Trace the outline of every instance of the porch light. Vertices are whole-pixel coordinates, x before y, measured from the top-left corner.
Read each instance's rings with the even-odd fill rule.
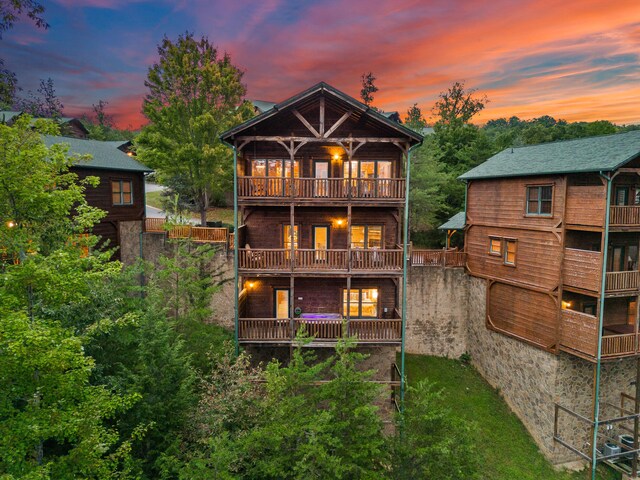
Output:
[[[254,288],[255,284],[255,282],[248,282],[247,285],[248,288],[250,289]]]
[[[568,309],[572,307],[572,302],[570,301],[564,301],[563,299],[562,304],[562,309]]]
[[[11,220],[6,223],[6,224],[8,228],[12,228],[16,225],[14,221]]]
[[[341,158],[339,154],[337,154],[337,153],[333,155],[333,160],[336,161],[340,160],[340,158]]]
[[[344,220],[342,219],[337,219],[336,222],[337,226],[342,226],[344,224]]]

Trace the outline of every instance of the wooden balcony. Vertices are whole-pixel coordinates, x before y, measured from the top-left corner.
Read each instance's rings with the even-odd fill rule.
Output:
[[[402,273],[402,249],[338,250],[327,250],[297,249],[292,258],[290,249],[251,249],[243,248],[238,251],[239,270],[248,272],[265,273],[291,272],[320,274],[325,273],[331,274],[352,273],[390,273],[396,275]]]
[[[610,206],[610,214],[609,223],[610,227],[640,227],[640,206],[634,205],[630,206]]]
[[[351,319],[348,323],[338,320],[283,319],[267,318],[239,318],[238,335],[240,343],[266,343],[289,344],[295,339],[295,333],[301,329],[314,339],[312,343],[317,342],[333,344],[346,333],[356,338],[359,344],[396,344],[401,342],[401,333],[402,323],[401,319]],[[347,332],[342,331],[346,328]]]
[[[640,289],[640,271],[623,271],[619,272],[606,272],[606,293],[627,292],[632,292]]]
[[[312,178],[238,177],[238,197],[241,202],[248,203],[281,203],[287,200],[312,204],[316,203],[321,204],[329,202],[353,202],[366,204],[372,199],[376,199],[376,204],[391,203],[395,204],[403,202],[405,197],[405,179],[400,178],[390,179],[355,178],[350,180],[342,178],[330,178],[324,179]]]
[[[592,360],[596,359],[598,337],[597,332],[599,319],[595,316],[564,308],[561,315],[561,335],[560,346],[564,350]],[[605,334],[602,339],[601,355],[603,359],[609,359],[628,356],[634,356],[640,354],[638,335],[633,333],[611,335]]]
[[[452,267],[464,267],[466,264],[466,253],[456,250],[434,250],[412,249],[410,257],[410,262],[411,266],[429,266]]]
[[[150,233],[166,233],[169,239],[189,239],[194,242],[203,243],[214,243],[228,245],[230,239],[233,243],[232,235],[227,228],[200,227],[191,225],[167,225],[164,218],[145,218],[144,231]]]

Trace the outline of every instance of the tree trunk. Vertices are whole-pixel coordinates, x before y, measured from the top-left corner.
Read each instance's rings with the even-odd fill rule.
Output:
[[[206,191],[202,195],[200,203],[200,222],[202,227],[206,227],[206,223],[207,219],[206,216],[208,204],[208,195]]]

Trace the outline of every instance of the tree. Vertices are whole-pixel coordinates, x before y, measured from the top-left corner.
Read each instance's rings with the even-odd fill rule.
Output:
[[[474,447],[472,436],[474,426],[452,416],[449,410],[444,407],[442,392],[435,391],[432,385],[422,380],[416,386],[407,388],[407,404],[404,413],[398,417],[397,428],[403,432],[394,439],[391,458],[393,459],[392,478],[399,480],[428,479],[450,480],[478,478],[478,456]]]
[[[219,135],[226,130],[252,117],[253,111],[248,102],[242,102],[247,88],[241,83],[243,72],[233,65],[229,54],[219,55],[218,51],[205,36],[198,40],[190,33],[186,33],[173,42],[165,37],[158,48],[159,62],[150,67],[145,84],[149,90],[143,102],[143,112],[150,122],[136,139],[138,158],[144,163],[157,170],[160,178],[169,179],[178,176],[184,178],[200,213],[201,224],[206,225],[206,211],[212,198],[221,198],[224,192],[230,191],[232,178],[231,151],[219,140]]]
[[[35,93],[30,90],[27,94],[27,98],[17,100],[17,108],[22,111],[36,117],[59,119],[63,114],[63,105],[57,96],[52,78],[46,80],[40,80],[40,84]]]
[[[16,94],[18,90],[17,79],[15,73],[4,67],[4,60],[0,57],[0,110],[10,110],[16,101]],[[2,122],[3,118],[0,118],[0,122]]]
[[[450,125],[456,122],[464,124],[470,122],[471,119],[485,107],[488,100],[485,95],[479,98],[475,95],[477,91],[476,89],[465,89],[465,82],[456,82],[446,91],[440,93],[439,98],[434,107],[433,112],[437,119],[437,123],[444,125]]]
[[[44,6],[37,0],[7,0],[0,2],[0,40],[4,31],[11,29],[16,21],[25,14],[28,18],[34,22],[37,28],[47,29],[49,26],[42,15],[45,10]]]
[[[421,134],[427,125],[427,122],[424,117],[421,110],[415,102],[414,105],[408,109],[405,119],[405,125],[409,128]]]
[[[374,99],[373,94],[379,90],[374,83],[376,78],[371,72],[363,73],[361,77],[362,83],[362,88],[360,94],[363,102],[368,106],[370,106]]]

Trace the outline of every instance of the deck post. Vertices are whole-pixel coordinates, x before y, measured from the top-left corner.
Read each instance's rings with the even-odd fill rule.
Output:
[[[592,480],[596,480],[597,454],[597,442],[599,423],[599,405],[601,370],[602,342],[604,320],[606,277],[606,273],[608,249],[611,193],[612,187],[612,177],[600,171],[600,176],[606,183],[606,200],[605,219],[602,244],[602,260],[600,297],[598,319],[596,361],[594,367],[593,416],[591,466],[591,474]]]
[[[636,377],[635,392],[634,415],[635,413],[634,422],[634,444],[633,449],[638,451],[639,445],[638,437],[639,433],[639,427],[640,427],[638,415],[640,412],[640,358],[636,358]],[[635,453],[632,460],[632,476],[635,477],[637,476],[638,468],[638,455],[639,454]]]

